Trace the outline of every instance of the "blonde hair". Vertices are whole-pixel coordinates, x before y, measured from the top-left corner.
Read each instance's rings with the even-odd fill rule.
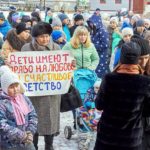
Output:
[[[71,37],[71,41],[70,41],[73,48],[77,49],[79,46],[80,45],[79,36],[80,35],[84,34],[88,36],[87,37],[85,44],[84,42],[84,47],[87,47],[85,48],[90,47],[91,43],[90,34],[88,30],[85,26],[79,26],[75,29],[72,39]]]

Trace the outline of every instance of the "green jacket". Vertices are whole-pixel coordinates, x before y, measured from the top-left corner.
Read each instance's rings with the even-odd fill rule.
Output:
[[[71,51],[73,55],[76,60],[77,69],[86,68],[86,69],[95,70],[97,66],[99,63],[99,57],[94,45],[92,43],[91,46],[87,48],[81,45],[80,44],[79,48],[76,49],[72,47],[70,42],[69,42],[67,43],[66,43],[62,50],[69,50]]]

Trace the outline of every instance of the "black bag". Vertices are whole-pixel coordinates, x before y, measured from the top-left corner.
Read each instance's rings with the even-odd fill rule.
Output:
[[[60,112],[66,112],[77,108],[82,106],[82,99],[81,99],[79,91],[71,84],[69,89],[68,93],[61,95],[61,101]]]

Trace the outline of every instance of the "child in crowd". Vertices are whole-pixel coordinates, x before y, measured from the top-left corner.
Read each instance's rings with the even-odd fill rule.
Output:
[[[33,143],[33,136],[37,129],[37,115],[32,104],[29,99],[29,98],[23,95],[24,91],[24,88],[17,75],[12,72],[11,73],[11,69],[8,74],[8,71],[4,72],[3,73],[1,77],[1,85],[2,91],[0,94],[0,140],[0,150],[35,150]]]
[[[62,49],[65,44],[66,44],[66,40],[62,32],[58,30],[54,30],[52,33],[52,35],[51,35],[54,42],[58,44]]]

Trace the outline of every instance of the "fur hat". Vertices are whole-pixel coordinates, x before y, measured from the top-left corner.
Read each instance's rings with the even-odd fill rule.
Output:
[[[0,12],[0,19],[1,19],[5,20],[5,16],[4,16],[3,12]]]
[[[11,84],[18,83],[20,84],[21,89],[21,93],[24,93],[25,91],[23,84],[21,82],[16,74],[12,72],[11,73],[9,72],[10,73],[6,72],[1,76],[1,87],[3,91],[7,94],[8,94],[8,88]]]
[[[144,27],[144,20],[143,19],[139,19],[136,23],[136,27]]]
[[[132,38],[132,41],[137,43],[141,48],[141,56],[142,56],[150,54],[150,48],[148,40],[140,38]]]
[[[127,35],[131,35],[132,37],[133,33],[133,29],[128,27],[124,28],[122,31],[122,35],[123,37]]]
[[[60,19],[57,17],[56,17],[52,19],[52,24],[51,25],[52,27],[57,26],[58,26],[62,27],[62,23]]]
[[[116,17],[111,17],[110,20],[110,22],[114,21],[118,26],[119,21],[118,23],[118,18]]]
[[[76,16],[75,14],[74,21],[84,20],[83,16],[79,14],[77,14]]]
[[[53,41],[57,41],[59,38],[63,36],[62,32],[58,30],[54,30],[56,31],[53,31],[51,35],[53,40]]]
[[[16,33],[19,34],[24,31],[29,30],[31,29],[29,28],[27,28],[25,23],[23,22],[19,23],[16,27]]]
[[[45,22],[39,22],[38,24],[34,25],[31,32],[33,37],[36,37],[43,34],[49,34],[49,36],[52,32],[52,28],[51,25]]]
[[[138,64],[138,61],[141,54],[141,49],[140,47],[137,43],[131,42],[127,43],[124,43],[122,47],[121,52],[120,63],[123,64]]]
[[[62,20],[68,19],[68,16],[67,15],[62,13],[63,14],[59,14],[58,16],[60,19],[62,23],[64,21]]]

